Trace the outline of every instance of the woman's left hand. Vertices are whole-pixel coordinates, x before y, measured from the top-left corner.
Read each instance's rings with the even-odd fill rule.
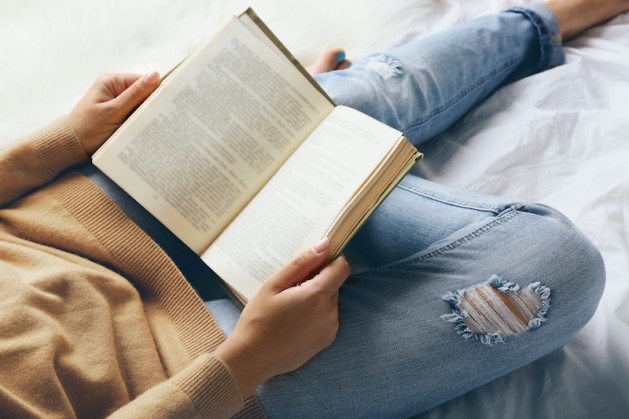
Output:
[[[161,78],[157,72],[152,72],[143,76],[136,74],[108,74],[100,76],[66,118],[74,130],[84,148],[89,155],[93,154],[140,104],[158,87]]]

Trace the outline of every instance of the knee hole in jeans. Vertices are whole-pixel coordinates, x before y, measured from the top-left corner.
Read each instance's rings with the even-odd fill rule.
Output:
[[[463,290],[459,290],[454,293],[449,292],[442,297],[450,306],[452,310],[449,314],[441,315],[442,319],[455,324],[455,331],[466,339],[477,341],[490,346],[496,342],[504,343],[504,337],[514,335],[537,328],[546,320],[546,316],[550,303],[550,289],[538,282],[532,283],[523,288],[519,284],[507,281],[493,274],[488,281]]]

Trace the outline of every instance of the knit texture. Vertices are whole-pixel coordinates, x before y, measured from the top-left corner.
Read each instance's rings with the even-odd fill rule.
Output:
[[[0,411],[7,416],[116,417],[230,417],[242,409],[246,416],[264,415],[254,398],[246,404],[228,367],[210,353],[225,339],[212,316],[168,256],[103,193],[86,178],[76,172],[63,170],[88,158],[72,129],[63,119],[49,127],[0,151],[0,332]]]

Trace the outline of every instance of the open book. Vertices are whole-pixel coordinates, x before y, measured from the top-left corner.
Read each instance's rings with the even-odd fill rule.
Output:
[[[101,148],[93,157],[93,163],[144,207],[203,259],[205,263],[224,280],[243,304],[254,295],[264,281],[297,254],[327,236],[333,253],[337,255],[371,213],[422,155],[399,132],[351,108],[335,105],[253,12],[250,8],[238,18],[234,17],[222,30],[182,62]]]

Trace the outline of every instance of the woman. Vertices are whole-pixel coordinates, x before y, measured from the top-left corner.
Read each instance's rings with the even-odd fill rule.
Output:
[[[258,400],[267,415],[294,417],[407,416],[427,409],[531,361],[566,343],[593,314],[603,289],[604,269],[598,251],[561,215],[545,206],[451,190],[408,175],[349,245],[346,256],[322,267],[329,255],[325,239],[274,275],[240,315],[216,287],[201,290],[206,306],[185,281],[209,284],[208,273],[187,250],[90,165],[80,169],[91,178],[65,169],[85,161],[157,86],[159,77],[154,73],[142,77],[131,75],[108,76],[98,80],[68,117],[1,153],[0,179],[1,294],[0,317],[0,411],[9,416],[230,416],[244,407],[249,415],[259,412]],[[550,2],[477,20],[384,54],[377,54],[348,70],[320,74],[316,78],[337,103],[355,107],[400,130],[416,144],[438,134],[501,85],[562,63],[560,36],[566,40],[594,24],[628,9],[628,1],[564,1]],[[348,65],[331,50],[316,65],[315,72]],[[339,289],[349,275],[349,265],[363,267]],[[230,336],[224,341],[219,326]]]

